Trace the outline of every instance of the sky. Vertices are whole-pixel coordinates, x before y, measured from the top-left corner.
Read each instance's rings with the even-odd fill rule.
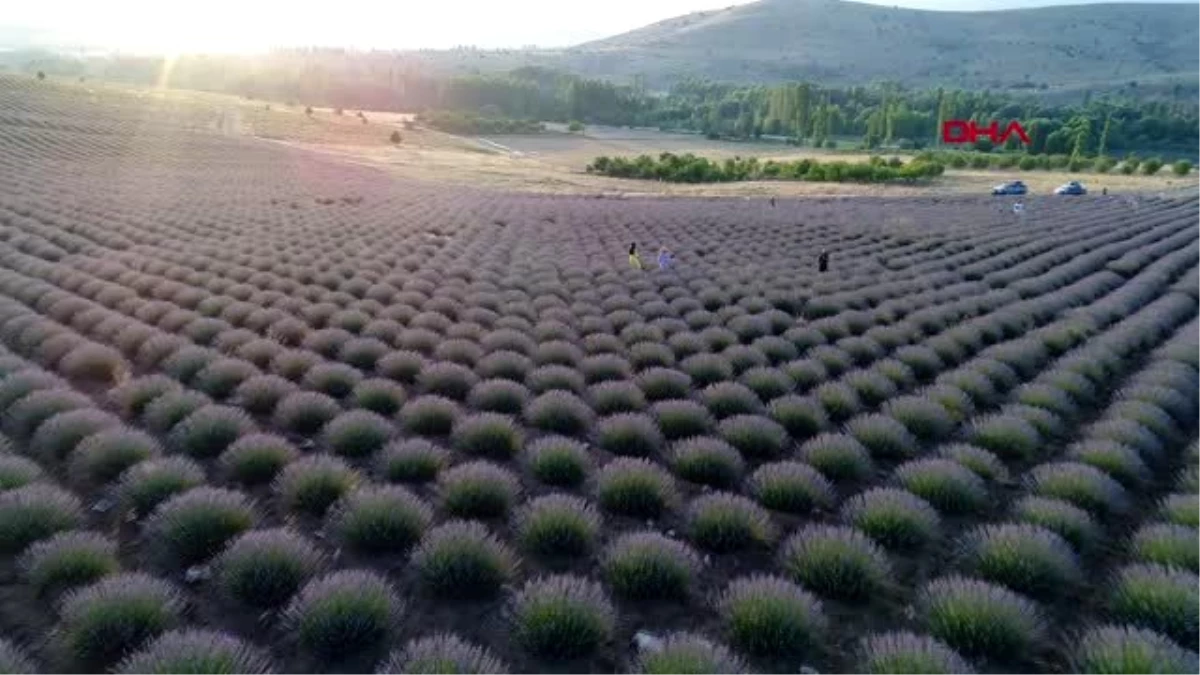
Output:
[[[355,0],[336,2],[307,2],[303,0],[104,0],[13,0],[0,14],[0,42],[13,33],[2,28],[15,26],[38,33],[39,38],[148,52],[250,52],[282,46],[329,46],[368,49],[442,49],[471,44],[482,48],[561,47],[609,36],[688,12],[724,8],[751,0],[607,0],[585,3],[540,0]],[[1078,3],[1088,0],[907,0],[899,2],[875,0],[877,4],[939,10],[979,10]]]

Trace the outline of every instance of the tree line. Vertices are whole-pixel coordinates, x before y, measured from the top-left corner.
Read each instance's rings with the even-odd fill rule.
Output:
[[[419,53],[357,52],[338,49],[286,49],[255,56],[182,56],[171,64],[169,86],[236,93],[244,96],[319,106],[410,112],[449,110],[490,117],[629,126],[647,126],[738,139],[773,137],[799,145],[828,146],[835,139],[857,138],[863,148],[918,149],[939,147],[942,124],[945,120],[1020,121],[1032,140],[1026,147],[1011,139],[1006,150],[1031,155],[1107,156],[1137,151],[1178,151],[1191,157],[1200,139],[1200,104],[1179,87],[1167,98],[1137,98],[1127,94],[1090,97],[1068,104],[1052,104],[1036,95],[948,89],[918,90],[891,83],[841,88],[803,82],[757,87],[686,79],[664,92],[650,91],[638,83],[620,84],[530,65],[501,74],[453,74],[433,70]],[[87,61],[87,73],[103,79],[154,85],[166,66],[160,58],[118,57]],[[35,66],[48,72],[81,72],[82,65],[68,59],[42,60]],[[984,140],[976,149],[992,150]]]
[[[825,182],[849,182],[868,183],[901,182],[912,183],[929,180],[943,174],[944,166],[937,162],[918,158],[906,163],[895,157],[886,160],[881,157],[873,157],[867,162],[821,161],[807,158],[788,162],[770,160],[762,162],[756,158],[728,158],[721,162],[689,153],[680,155],[667,152],[655,157],[644,154],[633,158],[600,156],[587,166],[587,172],[615,177],[687,183],[735,182],[757,180],[791,180]]]

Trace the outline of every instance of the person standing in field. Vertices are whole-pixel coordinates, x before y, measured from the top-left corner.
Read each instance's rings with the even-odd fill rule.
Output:
[[[637,253],[637,243],[631,243],[629,250],[629,263],[632,268],[639,270],[643,269],[642,263]]]
[[[826,249],[822,249],[818,257],[818,270],[823,273],[828,270],[829,257],[829,253]]]
[[[658,266],[660,271],[664,271],[669,268],[673,261],[673,256],[669,250],[665,247],[661,247],[657,259]]]

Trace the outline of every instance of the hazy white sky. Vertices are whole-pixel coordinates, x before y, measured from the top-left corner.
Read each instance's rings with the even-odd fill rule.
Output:
[[[129,49],[160,51],[250,51],[275,46],[312,45],[394,49],[445,48],[467,44],[483,47],[564,46],[612,35],[680,14],[741,4],[750,0],[605,0],[585,3],[557,0],[348,0],[317,2],[310,0],[94,0],[9,0],[0,12],[0,26],[27,26],[50,31],[55,37]],[[1081,0],[875,0],[876,4],[948,10],[995,9],[1085,1]]]

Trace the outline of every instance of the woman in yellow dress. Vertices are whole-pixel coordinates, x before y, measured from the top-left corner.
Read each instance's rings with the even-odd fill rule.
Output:
[[[642,270],[643,266],[636,249],[637,247],[636,243],[631,243],[629,250],[629,264],[635,269]]]

